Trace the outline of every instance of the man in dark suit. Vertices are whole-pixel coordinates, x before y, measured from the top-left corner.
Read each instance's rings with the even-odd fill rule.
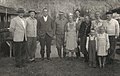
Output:
[[[48,12],[47,8],[44,8],[43,11],[43,16],[42,17],[38,17],[37,21],[38,19],[38,26],[37,24],[38,30],[37,29],[38,33],[38,37],[40,42],[41,48],[40,55],[41,53],[42,60],[44,60],[45,46],[46,44],[46,55],[48,60],[52,60],[50,58],[51,49],[51,45],[52,39],[54,35],[54,28],[53,21],[48,14]]]

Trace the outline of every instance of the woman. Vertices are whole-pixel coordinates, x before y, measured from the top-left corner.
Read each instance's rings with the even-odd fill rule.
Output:
[[[73,19],[73,15],[71,12],[69,15],[69,23],[68,21],[65,33],[65,40],[66,44],[65,42],[66,46],[66,52],[68,56],[70,51],[71,52],[71,56],[72,58],[75,52],[76,52],[77,44],[77,39],[78,31],[76,29],[76,21],[75,23]]]

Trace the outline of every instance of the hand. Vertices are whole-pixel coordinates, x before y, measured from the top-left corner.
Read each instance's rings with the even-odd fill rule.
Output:
[[[56,39],[56,36],[53,36],[53,39]]]
[[[118,36],[115,36],[115,38],[116,40]]]

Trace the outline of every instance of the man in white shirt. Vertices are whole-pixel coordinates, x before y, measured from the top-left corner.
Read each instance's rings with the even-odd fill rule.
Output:
[[[26,21],[23,17],[23,16],[25,12],[23,8],[19,8],[17,14],[18,12],[18,16],[12,19],[10,25],[10,29],[8,30],[12,33],[13,37],[13,41],[14,45],[15,55],[16,67],[20,68],[23,67],[24,67],[26,52],[26,43],[27,39],[26,32]]]
[[[112,63],[114,59],[115,54],[116,40],[119,35],[119,25],[118,21],[112,18],[112,12],[107,12],[109,13],[106,13],[107,18],[106,23],[106,30],[109,36],[110,46],[109,51],[109,55],[108,53],[109,57],[108,55],[109,59],[109,63]]]

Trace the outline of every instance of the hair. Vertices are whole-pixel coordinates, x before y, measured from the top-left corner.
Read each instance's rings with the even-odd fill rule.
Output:
[[[106,15],[111,14],[112,16],[113,12],[111,11],[107,12],[106,11]]]
[[[43,12],[45,10],[49,10],[46,8],[47,7],[43,8]]]

